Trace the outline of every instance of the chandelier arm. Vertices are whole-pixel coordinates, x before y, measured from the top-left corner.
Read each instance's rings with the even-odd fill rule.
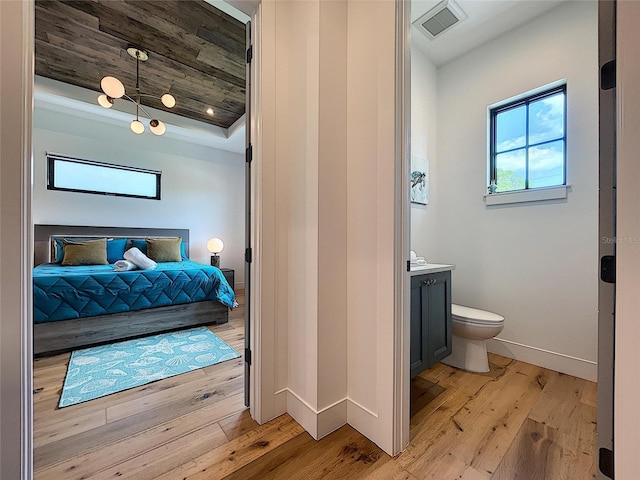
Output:
[[[153,119],[153,118],[145,109],[142,105],[143,104],[138,104],[138,105],[140,109],[146,116],[149,120]]]
[[[151,120],[153,118],[146,110],[141,104],[127,94],[125,94],[120,98],[125,98],[125,99],[130,101],[136,105],[145,115],[147,118]],[[142,94],[139,96],[142,96],[153,97],[152,95],[148,95]]]

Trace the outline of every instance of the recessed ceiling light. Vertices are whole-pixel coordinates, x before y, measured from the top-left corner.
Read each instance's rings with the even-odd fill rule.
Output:
[[[214,110],[212,108],[208,108],[206,111],[207,114],[212,116],[214,114]]]

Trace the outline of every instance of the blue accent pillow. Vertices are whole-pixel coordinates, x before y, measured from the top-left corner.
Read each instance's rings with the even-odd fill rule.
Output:
[[[147,244],[146,239],[132,239],[131,243],[131,247],[135,247],[139,249],[143,254],[147,255]],[[180,254],[183,260],[190,260],[186,254],[186,242],[182,241],[180,247]]]
[[[117,238],[112,239],[107,239],[107,259],[109,264],[113,264],[117,261],[123,259],[126,246],[128,239],[126,238]]]
[[[107,260],[109,264],[112,264],[119,260],[123,259],[123,257],[128,239],[126,238],[111,238],[106,241],[107,249]],[[64,257],[64,246],[63,239],[70,241],[84,241],[89,240],[92,238],[68,237],[54,237],[55,247],[54,263],[61,263]],[[145,244],[145,251],[146,249],[146,242]]]
[[[132,245],[130,246],[138,248],[142,253],[146,255],[147,253],[147,244],[145,239],[132,239]]]

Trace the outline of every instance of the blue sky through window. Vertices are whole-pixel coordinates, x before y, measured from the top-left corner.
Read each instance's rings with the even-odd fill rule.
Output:
[[[498,187],[497,192],[558,185],[564,184],[565,126],[565,91],[562,90],[551,95],[523,103],[496,113],[494,119],[495,143],[493,147],[494,157],[493,162],[494,174]]]

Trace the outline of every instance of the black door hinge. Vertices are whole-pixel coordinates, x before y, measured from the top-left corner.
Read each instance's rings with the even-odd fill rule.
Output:
[[[601,258],[601,269],[600,276],[602,281],[608,283],[615,283],[616,271],[615,256],[611,255],[606,255]]]
[[[613,459],[613,454],[612,450],[605,448],[599,448],[599,468],[602,474],[612,479],[614,478]]]
[[[245,159],[247,163],[250,163],[252,160],[252,145],[249,145],[246,149],[245,155]]]
[[[407,272],[408,272],[412,271],[410,269],[410,260],[407,260]]]
[[[253,49],[252,45],[247,49],[246,54],[246,63],[251,63],[253,54]]]
[[[245,253],[245,262],[247,263],[251,263],[252,261],[252,249],[250,248],[246,248]]]
[[[600,72],[600,86],[602,90],[607,90],[615,88],[616,84],[616,61],[612,60],[602,65]]]
[[[252,363],[251,349],[245,348],[244,352],[245,362],[249,365],[253,364]]]

